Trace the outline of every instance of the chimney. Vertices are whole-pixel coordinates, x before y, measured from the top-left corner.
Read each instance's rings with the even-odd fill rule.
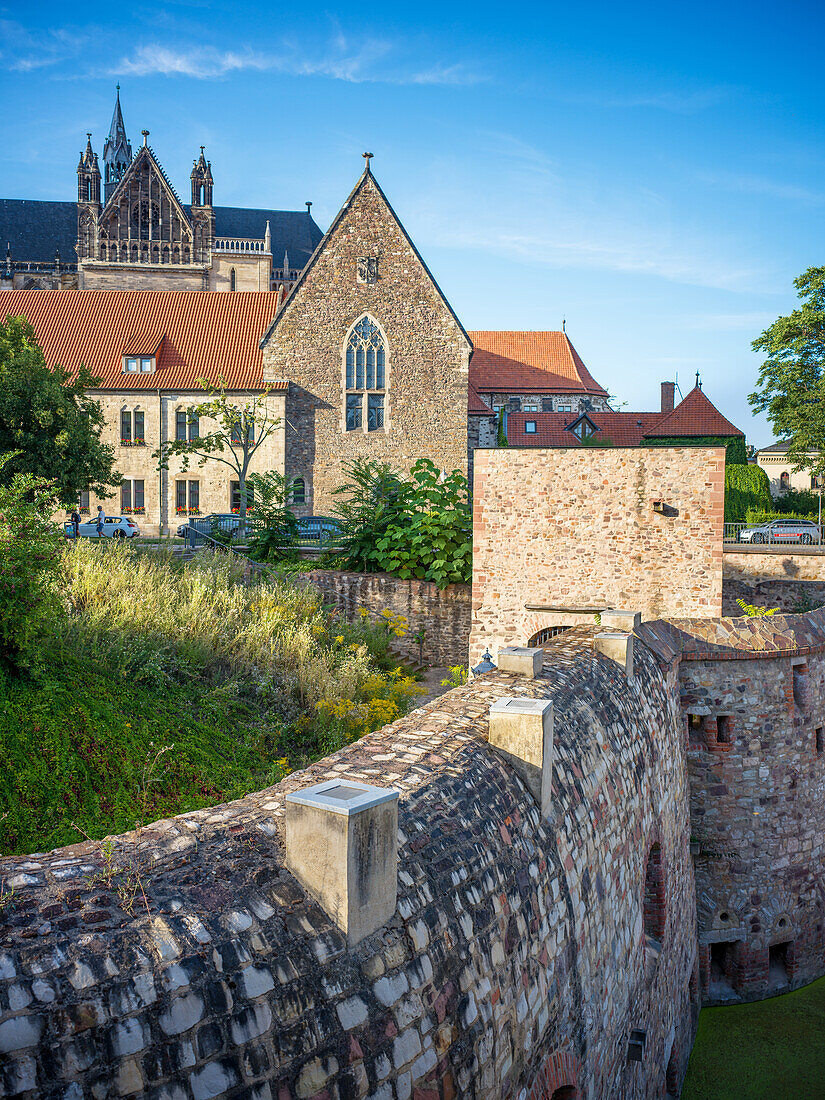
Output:
[[[674,411],[675,386],[675,382],[661,382],[661,411],[663,414]]]

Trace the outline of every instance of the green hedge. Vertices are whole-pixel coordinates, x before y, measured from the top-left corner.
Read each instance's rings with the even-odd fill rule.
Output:
[[[767,473],[761,468],[755,465],[740,465],[727,463],[725,471],[725,521],[735,523],[750,522],[749,513],[757,511],[770,514],[773,519],[773,505]]]
[[[726,447],[726,465],[731,466],[735,465],[744,466],[748,465],[745,440],[745,436],[727,437],[665,437],[654,439],[647,439],[643,441],[643,446],[658,447],[666,447],[696,445],[717,445]]]
[[[766,512],[757,508],[752,508],[747,510],[745,522],[749,524],[761,524],[768,523],[779,518],[778,514],[774,512]],[[791,518],[791,519],[816,520],[816,515],[812,516],[806,514],[792,513],[782,513],[782,518],[786,519]],[[739,521],[730,521],[733,522],[741,522]]]

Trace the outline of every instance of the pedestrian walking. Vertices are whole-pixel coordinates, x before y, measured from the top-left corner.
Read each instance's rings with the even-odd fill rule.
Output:
[[[80,514],[75,506],[70,515],[70,520],[73,530],[73,536],[76,541],[79,537]]]
[[[98,537],[103,539],[104,533],[104,526],[105,514],[102,505],[98,505],[96,529]]]

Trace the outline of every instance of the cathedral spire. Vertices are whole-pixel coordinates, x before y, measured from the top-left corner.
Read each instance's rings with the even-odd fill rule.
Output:
[[[107,203],[132,160],[132,150],[126,133],[119,96],[120,86],[118,83],[116,93],[116,100],[108,137],[103,151],[104,167],[104,198]]]

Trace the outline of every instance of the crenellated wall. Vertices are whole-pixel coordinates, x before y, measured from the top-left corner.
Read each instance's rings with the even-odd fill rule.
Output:
[[[591,633],[577,629],[547,648],[544,672],[536,680],[495,672],[453,692],[272,788],[232,804],[181,816],[116,840],[112,875],[98,844],[1,862],[0,872],[15,889],[14,903],[0,912],[0,1093],[25,1098],[147,1096],[157,1100],[347,1098],[526,1097],[547,1100],[564,1085],[581,1098],[650,1098],[678,1089],[692,1042],[697,1009],[693,870],[688,849],[688,796],[676,673],[639,645],[632,679],[613,660],[594,652]],[[284,867],[284,798],[288,792],[333,777],[399,789],[398,904],[390,923],[353,948]],[[490,703],[510,695],[553,700],[555,719],[552,814],[546,819],[510,764],[486,742]],[[117,892],[123,860],[139,858],[143,869],[135,908],[126,912]],[[631,1030],[644,1031],[643,1061],[627,1061]]]

